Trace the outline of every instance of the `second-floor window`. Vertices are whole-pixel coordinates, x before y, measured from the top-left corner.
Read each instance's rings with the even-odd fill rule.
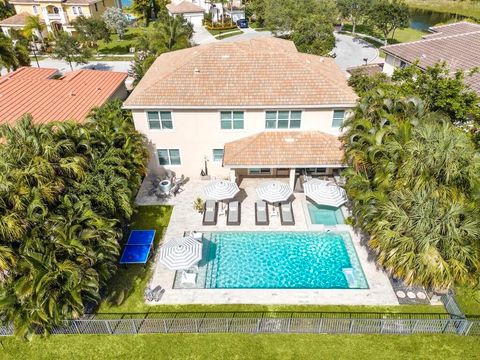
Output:
[[[213,161],[216,162],[223,162],[224,150],[225,149],[213,149]]]
[[[78,15],[77,7],[73,6],[72,9],[74,15]]]
[[[81,7],[76,8],[78,9],[78,13],[79,15],[83,15],[83,11]]]
[[[36,5],[33,5],[33,12],[34,14],[38,14],[38,10]]]
[[[160,165],[181,165],[180,150],[178,149],[157,149],[157,153]]]
[[[168,129],[173,129],[173,124],[171,112],[167,111],[161,111],[159,112],[155,111],[153,112],[147,112],[148,123],[149,125],[149,129],[155,130]]]
[[[334,128],[338,128],[342,126],[345,116],[345,111],[343,110],[334,110],[333,112],[332,127]]]
[[[265,118],[265,129],[286,129],[290,128],[292,129],[296,129],[301,127],[301,121],[302,111],[266,111]]]
[[[221,129],[244,129],[244,112],[242,111],[222,111],[221,114]]]

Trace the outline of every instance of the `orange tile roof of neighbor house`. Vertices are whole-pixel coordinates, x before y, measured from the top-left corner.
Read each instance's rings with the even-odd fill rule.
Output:
[[[188,1],[182,1],[182,2],[178,4],[170,3],[166,5],[166,6],[168,10],[171,14],[176,14],[197,13],[203,13],[204,9],[199,6]]]
[[[312,106],[354,106],[358,97],[348,85],[345,76],[333,59],[298,52],[292,41],[273,38],[260,38],[243,41],[214,43],[162,54],[153,64],[124,104],[125,108],[164,107],[211,108],[227,107]]]
[[[16,122],[24,113],[30,113],[36,123],[71,120],[83,121],[93,107],[102,105],[110,98],[123,86],[127,73],[92,70],[81,70],[72,72],[58,79],[52,79],[53,76],[59,74],[57,69],[23,67],[12,73],[0,77],[0,124]]]
[[[266,131],[231,142],[226,143],[224,149],[224,159],[223,161],[225,166],[256,167],[311,167],[327,165],[330,166],[343,166],[343,152],[340,140],[335,136],[318,131]]]
[[[23,26],[26,24],[26,20],[29,15],[30,17],[30,14],[26,12],[21,12],[23,13],[16,14],[10,17],[4,19],[0,21],[0,26]]]

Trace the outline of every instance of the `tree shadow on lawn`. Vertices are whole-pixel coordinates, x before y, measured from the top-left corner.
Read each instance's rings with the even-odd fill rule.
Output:
[[[167,206],[139,206],[125,232],[124,241],[126,241],[131,230],[156,230],[152,252],[146,266],[138,264],[128,265],[126,267],[119,265],[116,274],[109,281],[102,295],[102,302],[99,308],[100,311],[104,311],[135,312],[145,310],[145,306],[143,294],[145,286],[151,276],[154,257],[159,245],[168,225],[173,207]],[[121,250],[123,252],[123,245]]]

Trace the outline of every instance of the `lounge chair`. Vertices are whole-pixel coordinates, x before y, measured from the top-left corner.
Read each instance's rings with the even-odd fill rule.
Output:
[[[288,203],[282,203],[280,206],[280,212],[281,224],[284,225],[295,225],[294,215],[293,214],[292,203],[290,202]]]
[[[205,203],[204,208],[203,221],[203,225],[216,225],[217,223],[218,208],[218,204],[216,201],[212,200],[207,200]]]
[[[255,204],[255,221],[256,225],[269,225],[269,217],[267,203],[264,201],[258,200]]]
[[[240,225],[241,219],[241,206],[239,202],[237,201],[233,201],[228,204],[227,221],[227,225]]]

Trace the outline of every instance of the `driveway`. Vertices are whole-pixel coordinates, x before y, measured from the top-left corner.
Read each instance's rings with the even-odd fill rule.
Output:
[[[358,39],[348,35],[335,33],[336,45],[332,52],[336,54],[335,60],[342,70],[345,70],[350,67],[353,67],[365,64],[364,59],[368,59],[368,63],[377,62],[378,58],[378,50],[370,44],[360,39]]]

